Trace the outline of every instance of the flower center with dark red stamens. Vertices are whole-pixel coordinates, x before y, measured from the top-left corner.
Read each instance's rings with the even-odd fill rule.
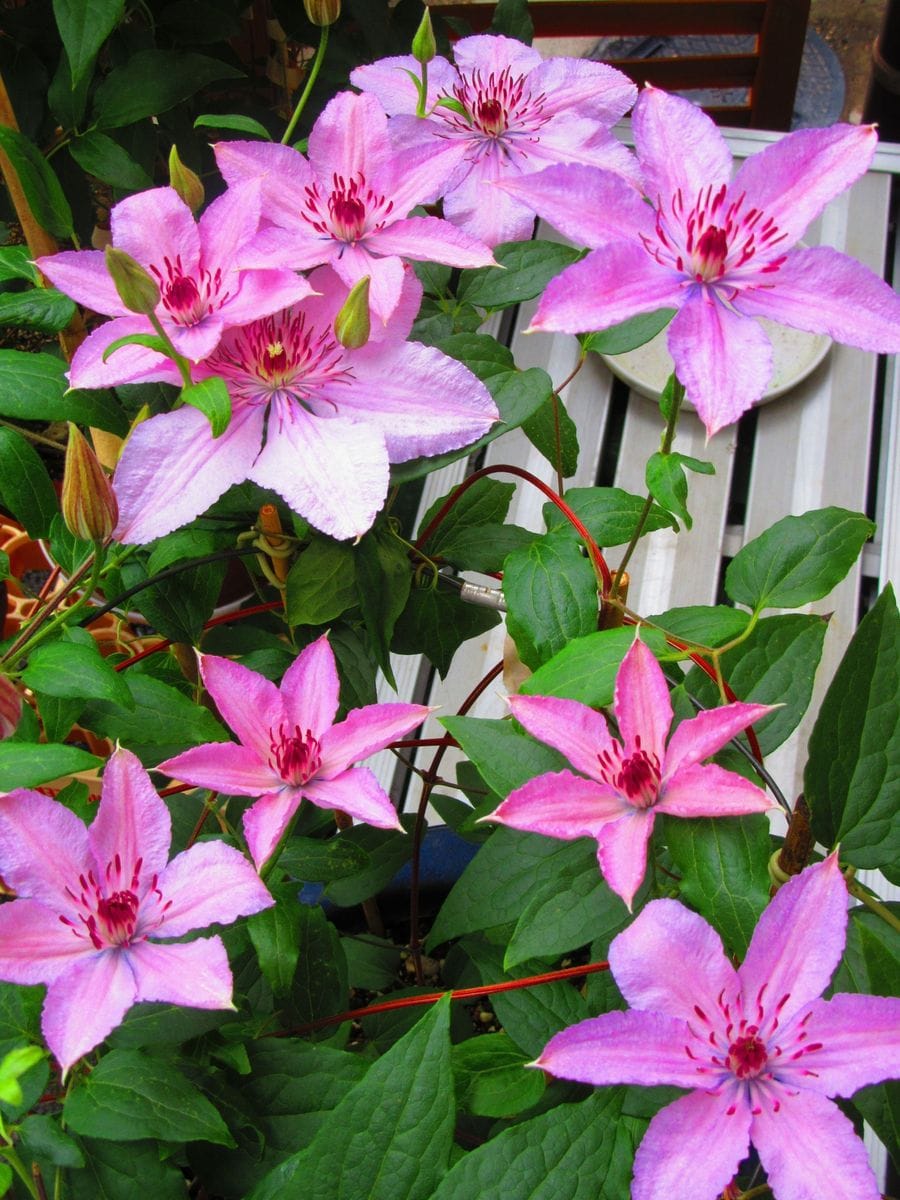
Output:
[[[106,885],[101,887],[92,870],[79,876],[76,886],[65,888],[74,906],[74,918],[60,914],[59,919],[78,939],[89,939],[96,949],[126,948],[136,941],[142,941],[162,924],[171,901],[165,901],[154,876],[141,899],[141,875],[143,860],[137,858],[130,870],[117,853],[107,865],[104,875]]]
[[[514,150],[527,157],[529,145],[538,139],[534,136],[550,118],[542,114],[546,98],[543,93],[532,93],[525,74],[513,76],[510,67],[498,72],[461,74],[449,98],[460,104],[468,115],[468,120],[452,108],[438,106],[433,113],[452,128],[455,134],[482,140],[482,147],[476,154],[498,144],[507,152]]]
[[[635,751],[625,758],[623,748],[617,741],[598,756],[602,778],[625,797],[634,806],[640,808],[650,808],[658,798],[661,775],[658,757],[641,748],[639,735],[635,739]]]
[[[186,327],[194,326],[210,313],[221,307],[231,294],[224,290],[221,270],[217,269],[213,274],[202,268],[193,275],[185,272],[180,255],[173,260],[166,257],[163,261],[163,269],[150,263],[149,270],[155,277],[160,287],[162,305],[173,323]]]
[[[107,941],[121,945],[129,942],[134,932],[138,907],[138,898],[131,890],[114,892],[110,897],[99,899],[97,906],[97,916],[104,935]]]
[[[505,131],[506,123],[503,107],[498,99],[490,97],[478,101],[474,115],[477,123],[485,133],[496,135]]]
[[[310,730],[301,732],[300,727],[295,725],[293,735],[287,732],[283,725],[276,731],[270,731],[270,745],[273,764],[283,780],[292,786],[300,786],[308,782],[318,771],[321,760],[321,756],[319,743]]]
[[[693,273],[697,279],[705,281],[718,278],[723,272],[728,250],[728,240],[724,230],[714,225],[705,230],[698,241],[692,260]]]
[[[729,1047],[727,1063],[730,1070],[740,1079],[754,1078],[760,1074],[766,1066],[768,1059],[766,1047],[757,1035],[746,1035],[737,1038]]]

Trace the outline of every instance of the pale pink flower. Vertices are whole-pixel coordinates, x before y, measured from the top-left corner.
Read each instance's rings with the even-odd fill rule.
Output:
[[[662,670],[648,647],[637,638],[624,657],[616,678],[614,710],[622,741],[612,738],[602,715],[577,701],[519,694],[507,700],[514,717],[532,736],[560,751],[581,775],[565,770],[538,776],[511,793],[486,820],[566,840],[588,837],[597,839],[599,866],[609,886],[630,906],[645,874],[647,847],[657,814],[688,818],[738,815],[763,811],[772,806],[763,791],[744,778],[714,764],[700,765],[735,735],[772,710],[768,705],[735,703],[703,712],[679,725],[665,745],[674,714]]]
[[[190,209],[172,188],[153,189],[125,198],[110,210],[112,244],[135,259],[157,282],[161,296],[155,314],[178,352],[196,362],[213,352],[225,329],[277,311],[311,294],[309,284],[290,270],[239,266],[238,257],[259,229],[261,205],[259,185],[251,183],[215,199],[196,223]],[[104,255],[97,251],[70,251],[36,260],[42,272],[61,290],[89,310],[114,317],[92,333],[73,358],[69,379],[73,387],[102,387],[84,365],[99,358],[112,342],[133,333],[154,334],[148,319],[126,309],[107,270]],[[134,345],[113,352],[126,367],[147,362],[151,352]]]
[[[381,828],[402,830],[395,808],[370,769],[354,765],[420,725],[431,710],[428,706],[398,703],[376,704],[352,710],[342,722],[334,723],[338,708],[339,681],[333,652],[325,634],[306,647],[284,675],[280,688],[255,672],[226,659],[204,654],[199,662],[203,681],[224,720],[237,735],[240,743],[218,743],[194,747],[160,764],[158,769],[179,780],[230,794],[261,797],[244,815],[244,831],[254,863],[261,869],[276,849],[304,798],[321,808],[342,810],[355,818]]]
[[[753,1142],[777,1200],[818,1200],[825,1193],[834,1200],[878,1200],[881,1194],[853,1125],[827,1097],[850,1097],[860,1088],[900,1075],[900,1000],[848,993],[820,999],[844,950],[848,894],[834,854],[783,885],[761,917],[742,965],[734,969],[716,932],[699,916],[672,899],[653,900],[610,946],[609,960],[617,985],[631,1007],[581,1022],[553,1037],[535,1064],[556,1076],[601,1086],[617,1084],[664,1085],[693,1089],[654,1116],[636,1154],[631,1200],[662,1200],[689,1195],[694,1200],[714,1200],[730,1182]]]
[[[403,279],[403,258],[438,262],[457,267],[480,267],[494,263],[489,247],[440,218],[407,215],[434,192],[433,173],[421,154],[396,152],[388,135],[387,118],[375,98],[344,92],[332,98],[310,132],[307,158],[290,147],[261,142],[223,141],[214,148],[219,169],[231,187],[251,179],[261,181],[265,217],[271,226],[260,234],[244,261],[260,266],[266,264],[304,269],[329,263],[348,287],[369,275],[371,310],[387,323],[399,301]]]
[[[391,131],[401,144],[427,149],[437,195],[444,196],[444,216],[489,245],[530,238],[534,219],[534,211],[513,196],[496,192],[491,185],[496,180],[531,174],[555,163],[581,163],[614,170],[636,179],[636,170],[630,154],[608,131],[627,111],[635,101],[637,90],[628,78],[608,65],[571,58],[543,59],[536,50],[504,36],[482,35],[461,39],[454,47],[455,66],[440,56],[428,63],[428,101],[426,118],[415,117],[419,93],[409,73],[419,78],[422,68],[411,56],[388,58],[353,70],[350,81],[365,92],[373,93],[392,117]],[[440,103],[449,98],[454,108]]]
[[[634,108],[633,130],[648,203],[615,174],[580,166],[554,167],[534,176],[498,184],[592,253],[551,280],[538,309],[533,328],[575,333],[605,328],[638,314],[669,306],[679,310],[668,329],[668,345],[679,378],[711,435],[734,421],[764,394],[772,373],[772,348],[757,316],[870,350],[889,353],[900,351],[900,299],[882,279],[854,260],[828,247],[792,249],[824,206],[866,172],[878,141],[873,127],[845,125],[793,132],[743,163],[732,180],[732,157],[724,138],[708,116],[689,101],[647,87]]]
[[[274,491],[317,528],[338,539],[357,537],[368,531],[388,492],[390,463],[456,449],[480,438],[500,415],[486,388],[466,367],[433,348],[405,341],[421,296],[421,286],[407,267],[399,304],[389,328],[376,327],[368,345],[354,350],[343,347],[334,334],[334,318],[347,296],[344,286],[328,267],[312,273],[311,282],[319,293],[289,310],[226,333],[218,349],[194,371],[197,379],[216,374],[226,380],[232,402],[232,417],[226,432],[214,438],[206,416],[189,406],[145,420],[129,436],[113,480],[120,512],[117,540],[142,543],[170,532],[203,512],[231,486],[248,479]],[[172,363],[149,351],[155,365],[125,378],[115,355],[104,365],[94,358],[91,369],[106,383],[152,379],[178,382]]]
[[[168,860],[172,832],[169,813],[136,757],[121,748],[107,761],[98,812],[89,829],[65,806],[35,791],[18,790],[0,798],[0,875],[19,898],[0,906],[0,979],[23,985],[48,984],[41,1025],[46,1042],[64,1070],[102,1041],[121,1021],[134,1002],[153,1001],[210,1009],[232,1008],[232,978],[224,945],[218,936],[181,943],[161,942],[216,923],[227,924],[274,904],[249,862],[237,850],[217,841],[198,844]]]

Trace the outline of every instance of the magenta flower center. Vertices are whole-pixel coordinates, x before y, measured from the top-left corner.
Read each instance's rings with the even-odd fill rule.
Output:
[[[317,183],[305,187],[306,201],[300,215],[318,234],[349,244],[354,244],[397,218],[393,216],[393,202],[367,183],[364,174],[360,172],[350,180],[336,173],[332,177],[331,190],[324,196]]]
[[[301,732],[300,727],[295,725],[293,734],[288,733],[283,725],[276,730],[270,730],[271,762],[283,780],[291,786],[301,786],[309,781],[318,772],[321,762],[320,744],[309,729]]]
[[[635,751],[630,755],[625,757],[623,747],[617,742],[598,755],[601,778],[636,807],[642,809],[651,807],[658,798],[661,775],[659,761],[656,755],[650,754],[641,747],[639,734],[635,739]]]
[[[59,921],[69,927],[77,938],[89,940],[96,949],[126,948],[136,941],[142,941],[163,923],[171,902],[165,900],[157,884],[157,876],[153,875],[143,896],[141,885],[142,859],[138,858],[130,871],[125,868],[120,855],[116,854],[106,867],[103,884],[99,883],[91,870],[79,876],[77,887],[67,887],[66,891],[74,903],[74,914],[70,916],[59,914]]]
[[[513,77],[510,67],[505,67],[502,71],[485,74],[478,70],[468,74],[461,73],[449,99],[455,99],[466,110],[469,120],[443,105],[433,111],[451,128],[447,131],[482,143],[477,152],[486,151],[499,144],[506,153],[515,152],[527,157],[529,145],[538,139],[534,136],[550,118],[542,114],[546,98],[543,93],[533,94],[524,74]]]
[[[750,1078],[758,1076],[766,1065],[768,1056],[764,1043],[754,1034],[738,1037],[729,1047],[727,1063],[730,1070],[740,1079]]]
[[[162,305],[173,324],[188,327],[198,324],[209,314],[220,308],[230,298],[230,293],[223,290],[221,268],[212,273],[202,268],[195,277],[185,272],[180,256],[176,256],[174,262],[167,257],[163,261],[163,270],[150,263],[149,270],[156,279],[160,289]]]

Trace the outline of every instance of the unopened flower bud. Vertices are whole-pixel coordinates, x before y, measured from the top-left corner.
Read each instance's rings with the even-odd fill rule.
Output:
[[[138,262],[125,252],[112,246],[107,246],[104,253],[108,272],[125,307],[133,312],[149,316],[154,312],[160,300],[159,288],[153,278]]]
[[[346,349],[357,349],[365,346],[369,339],[371,329],[369,307],[370,276],[366,276],[354,285],[335,319],[334,328],[337,339]]]
[[[11,736],[18,726],[22,711],[22,697],[14,683],[6,675],[0,675],[0,741]]]
[[[112,532],[118,521],[118,505],[109,480],[92,448],[75,425],[69,422],[69,433],[65,461],[61,498],[61,507],[63,519],[69,531],[79,539],[98,542],[104,541]]]
[[[304,6],[307,17],[315,25],[320,27],[332,25],[340,16],[341,8],[341,0],[304,0]]]
[[[435,58],[437,50],[430,14],[430,10],[427,6],[412,42],[411,52],[416,61],[423,65],[428,63]]]
[[[205,191],[199,176],[185,165],[178,155],[177,147],[174,143],[170,151],[168,163],[171,186],[188,206],[195,215],[205,200]]]

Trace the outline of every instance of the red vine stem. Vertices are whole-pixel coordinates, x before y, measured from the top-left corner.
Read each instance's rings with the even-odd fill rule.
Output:
[[[282,608],[282,602],[279,600],[260,604],[221,615],[210,619],[203,626],[203,632],[222,624],[226,624],[250,616]],[[166,649],[172,644],[170,639],[163,639],[158,642],[127,659],[115,665],[114,670],[119,671],[124,670],[145,658],[155,653]]]
[[[534,976],[476,987],[399,998],[321,1018],[289,1031],[278,1031],[267,1035],[277,1037],[300,1036],[328,1026],[400,1009],[434,1004],[449,994],[452,1001],[473,999],[539,985],[545,983],[574,978],[610,969],[607,960]]]

